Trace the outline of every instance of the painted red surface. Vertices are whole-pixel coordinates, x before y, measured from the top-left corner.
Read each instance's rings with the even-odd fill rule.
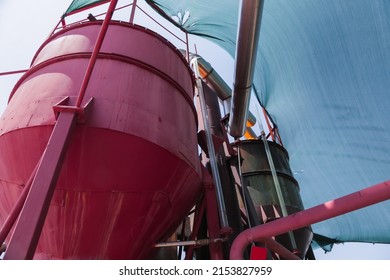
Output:
[[[192,101],[193,91],[192,75],[180,53],[158,35],[139,27],[123,23],[113,23],[109,28],[85,95],[84,103],[93,98],[85,124],[79,123],[72,137],[34,258],[75,259],[144,259],[153,257],[153,244],[166,238],[175,230],[197,199],[201,190],[201,174],[197,148],[197,123]],[[101,22],[94,22],[68,28],[49,39],[38,52],[32,63],[33,67],[23,76],[14,89],[9,104],[0,121],[0,226],[5,221],[45,148],[55,122],[53,106],[66,97],[76,98]]]
[[[290,215],[243,231],[237,236],[232,245],[230,253],[230,259],[235,260],[243,259],[243,253],[245,248],[250,244],[257,241],[263,241],[273,236],[276,236],[286,232],[291,231],[329,219],[372,205],[386,200],[390,199],[390,181],[386,181],[364,189],[313,207],[305,210],[300,211]],[[273,251],[277,252],[277,248],[273,248]]]

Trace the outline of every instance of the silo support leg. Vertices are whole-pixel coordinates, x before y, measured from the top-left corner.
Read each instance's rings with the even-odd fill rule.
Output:
[[[0,245],[4,243],[7,237],[15,223],[19,215],[22,210],[24,204],[31,187],[33,179],[35,178],[36,173],[40,160],[30,176],[24,187],[22,192],[19,197],[15,205],[7,218],[0,231]]]
[[[207,170],[202,165],[203,185],[204,189],[204,193],[202,198],[197,207],[195,214],[194,224],[192,233],[189,240],[195,240],[198,235],[201,226],[201,222],[205,214],[207,223],[208,237],[210,241],[209,246],[210,258],[214,260],[220,260],[224,259],[222,242],[223,240],[224,234],[229,234],[230,230],[225,229],[221,229],[220,224],[218,212],[217,200],[214,187],[213,181]],[[196,246],[189,246],[186,255],[186,260],[189,260],[193,258],[193,252]]]
[[[65,153],[71,135],[75,127],[77,112],[61,112],[59,115],[48,143],[44,152],[35,177],[32,183],[31,188],[10,241],[4,259],[11,259],[20,260],[33,258],[35,251],[49,207],[64,158]]]
[[[189,240],[195,240],[198,236],[201,225],[201,222],[205,212],[206,206],[204,198],[203,197],[199,203],[197,204],[195,213],[193,229],[191,234],[189,238]],[[190,246],[187,248],[186,255],[186,260],[192,260],[195,247],[196,246]]]
[[[221,238],[222,230],[219,225],[220,225],[218,213],[217,199],[216,196],[214,186],[213,184],[209,185],[206,185],[205,188],[206,212],[207,221],[207,225],[209,233],[209,239],[216,239]],[[216,260],[224,260],[223,253],[222,242],[210,243],[210,253],[211,259]]]

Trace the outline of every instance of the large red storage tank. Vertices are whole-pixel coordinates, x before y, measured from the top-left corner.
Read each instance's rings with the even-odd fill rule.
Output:
[[[112,22],[109,27],[84,99],[84,105],[90,98],[94,98],[85,124],[79,123],[72,137],[34,258],[75,259],[143,259],[153,257],[153,244],[170,236],[195,203],[201,191],[201,174],[197,148],[197,123],[193,100],[193,77],[188,65],[178,50],[159,35],[143,28],[126,23]],[[12,92],[9,103],[0,121],[0,227],[11,210],[44,150],[55,123],[53,106],[66,97],[77,97],[102,21],[73,25],[53,35],[43,44],[33,60],[32,67],[19,81]]]

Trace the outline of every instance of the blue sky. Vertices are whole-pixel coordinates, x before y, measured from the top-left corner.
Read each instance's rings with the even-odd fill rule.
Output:
[[[60,17],[72,1],[70,0],[17,0],[0,0],[0,72],[24,69],[28,68],[32,58],[41,43],[45,40],[57,23]],[[320,250],[316,250],[315,253],[318,259],[390,259],[390,247],[387,245],[375,244],[363,244],[347,243],[345,244],[335,245],[332,252],[325,254]],[[201,39],[194,39],[190,41],[196,44],[198,52],[209,61],[224,79],[231,80],[233,73],[233,62],[229,55],[214,45]],[[7,102],[8,96],[20,75],[13,75],[11,76],[0,76],[0,112],[3,112]],[[141,17],[141,13],[138,13],[137,21],[141,24],[146,24],[153,29],[155,25],[149,25],[150,21],[145,17]],[[119,1],[122,3],[129,1]],[[87,11],[83,15],[87,16]],[[129,10],[123,12],[129,13]]]

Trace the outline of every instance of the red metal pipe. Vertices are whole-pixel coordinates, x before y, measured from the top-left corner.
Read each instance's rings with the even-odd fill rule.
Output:
[[[60,25],[61,24],[63,29],[65,21],[61,16],[61,18],[58,22],[57,24],[50,33],[49,36],[49,37],[53,35]]]
[[[135,14],[137,5],[137,0],[134,0],[132,6],[132,8],[129,22],[132,24],[134,23]]]
[[[9,75],[15,74],[24,73],[28,71],[28,69],[24,69],[22,70],[10,71],[6,72],[2,72],[1,71],[0,76]]]
[[[190,58],[189,43],[189,39],[188,32],[185,32],[186,38],[186,58],[188,62],[190,62]]]
[[[235,260],[242,259],[244,249],[251,243],[257,241],[262,241],[270,237],[279,235],[286,232],[295,230],[316,223],[344,214],[348,213],[361,208],[390,199],[390,181],[387,181],[359,191],[308,209],[293,214],[288,216],[244,231],[238,235],[232,245],[230,253],[230,259]]]
[[[15,205],[8,216],[0,231],[0,245],[3,244],[6,238],[11,230],[21,211],[25,202],[30,189],[32,184],[32,182],[35,177],[40,161],[39,161],[29,178],[24,187],[22,192],[19,197]]]
[[[115,10],[118,0],[111,0],[110,4],[107,11],[107,14],[104,20],[101,28],[95,45],[84,77],[83,80],[79,93],[76,103],[76,107],[80,107],[86,91],[93,70],[104,39],[106,33],[113,14]]]

